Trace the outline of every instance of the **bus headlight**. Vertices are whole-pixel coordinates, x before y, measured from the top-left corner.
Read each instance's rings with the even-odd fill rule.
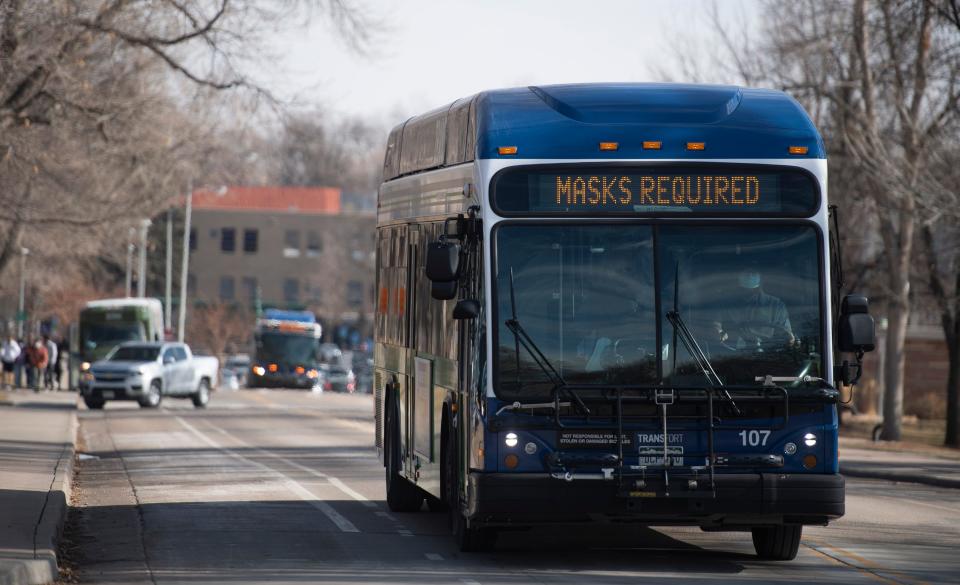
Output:
[[[258,376],[262,376],[264,375],[266,370],[261,366],[254,366],[252,369],[253,373]]]
[[[91,366],[90,362],[83,361],[80,366],[80,371],[85,372],[89,370]]]
[[[505,435],[505,446],[512,448],[518,446],[518,438],[517,434],[513,432],[510,432]]]
[[[804,444],[808,447],[812,447],[817,444],[817,440],[816,436],[812,433],[808,433],[804,435]]]

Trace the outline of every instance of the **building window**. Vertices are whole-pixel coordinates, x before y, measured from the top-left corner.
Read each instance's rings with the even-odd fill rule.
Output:
[[[322,242],[319,234],[315,232],[308,232],[306,256],[313,258],[319,257],[322,250]]]
[[[300,256],[300,232],[297,230],[286,230],[285,234],[283,256],[286,258],[294,258]]]
[[[258,229],[244,229],[244,235],[243,248],[245,253],[256,253],[258,248]]]
[[[258,292],[258,283],[256,277],[242,277],[242,292],[244,300],[248,301],[252,306],[256,303]]]
[[[191,228],[189,235],[189,250],[192,252],[197,250],[198,239],[197,236],[197,228]]]
[[[222,276],[220,279],[220,299],[224,301],[233,301],[235,298],[235,282],[233,277],[227,276]]]
[[[289,278],[284,280],[283,292],[285,301],[288,303],[295,303],[299,302],[300,292],[300,282],[296,279]]]
[[[352,307],[358,307],[363,305],[363,296],[364,290],[363,283],[359,281],[349,281],[347,285],[347,294],[346,292],[347,303]]]
[[[197,284],[197,279],[196,275],[192,273],[188,273],[187,280],[187,296],[191,297],[195,296],[196,292]]]
[[[227,253],[233,253],[235,250],[236,229],[232,228],[221,228],[221,251]]]

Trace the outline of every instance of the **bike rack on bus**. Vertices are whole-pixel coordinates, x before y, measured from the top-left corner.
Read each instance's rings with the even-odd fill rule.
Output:
[[[688,479],[688,490],[676,494],[672,497],[715,497],[714,468],[719,465],[742,464],[777,466],[782,465],[782,456],[768,455],[754,455],[721,457],[716,454],[714,434],[716,430],[733,430],[749,428],[755,430],[779,430],[786,427],[789,421],[789,394],[785,388],[778,386],[725,386],[721,389],[716,387],[643,386],[639,385],[565,385],[556,385],[553,390],[554,422],[558,429],[597,430],[609,430],[611,426],[616,426],[617,454],[615,460],[611,457],[580,457],[569,454],[565,464],[563,452],[559,452],[553,464],[561,469],[553,476],[570,481],[578,477],[568,469],[568,463],[585,462],[590,463],[615,464],[614,470],[603,468],[602,476],[591,479],[617,479],[618,495],[630,497],[670,496],[670,470],[692,473],[693,477]],[[627,465],[624,453],[624,420],[630,422],[647,420],[659,422],[663,436],[662,465],[641,465],[639,450],[637,456],[637,465]],[[669,429],[668,420],[705,421],[705,426],[691,429],[696,432],[707,431],[707,453],[684,453],[683,459],[704,460],[703,466],[688,465],[680,466],[673,465],[668,441]],[[720,398],[721,404],[729,404],[731,400],[743,405],[759,403],[783,403],[783,415],[777,423],[762,427],[731,424],[718,415],[715,408],[715,398]],[[561,392],[576,396],[581,404],[612,404],[614,409],[613,415],[596,415],[590,409],[577,415],[578,420],[585,420],[587,425],[572,427],[564,423],[560,401]],[[694,404],[706,404],[706,414],[668,416],[668,407],[681,403]],[[658,407],[656,414],[624,414],[624,405],[630,403],[653,404]],[[647,491],[648,472],[662,473],[664,491],[660,493]],[[705,470],[709,472],[709,489],[700,489],[699,473]],[[616,478],[610,475],[616,470]]]

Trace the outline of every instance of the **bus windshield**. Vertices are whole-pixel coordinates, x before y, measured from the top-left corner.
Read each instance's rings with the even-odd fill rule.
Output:
[[[683,225],[601,224],[566,223],[562,224],[504,224],[496,232],[497,291],[496,318],[497,326],[496,387],[498,395],[506,399],[546,397],[554,384],[517,340],[507,323],[513,315],[566,384],[586,384],[706,386],[710,384],[665,315],[673,310],[680,316],[725,385],[760,385],[765,377],[822,376],[819,248],[815,231],[810,226],[759,224],[749,226]]]
[[[89,350],[105,347],[111,348],[123,342],[130,341],[140,341],[146,339],[146,332],[142,322],[116,322],[104,323],[90,322],[82,325],[82,339],[84,347]]]
[[[316,363],[319,345],[317,339],[312,336],[284,333],[267,332],[259,334],[256,341],[257,345],[257,359],[263,363],[269,362],[287,366],[296,365],[311,365]]]

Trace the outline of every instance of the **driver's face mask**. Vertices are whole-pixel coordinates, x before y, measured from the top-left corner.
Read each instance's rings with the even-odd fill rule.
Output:
[[[761,278],[759,272],[753,271],[741,271],[738,277],[739,286],[745,289],[757,289],[760,285]]]

